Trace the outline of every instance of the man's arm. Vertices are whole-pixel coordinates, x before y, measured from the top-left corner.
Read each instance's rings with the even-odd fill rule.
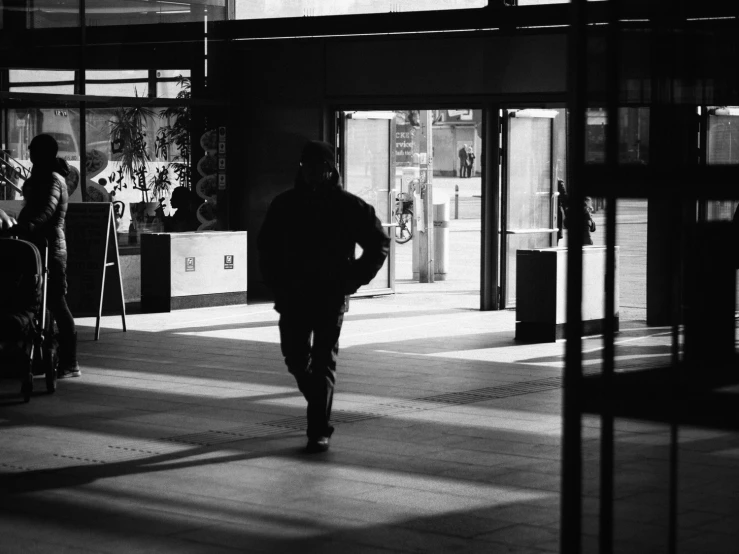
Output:
[[[359,227],[357,237],[357,242],[362,248],[362,255],[352,264],[349,279],[347,280],[348,294],[353,294],[360,286],[365,285],[373,279],[382,267],[389,252],[390,240],[382,226],[380,220],[376,217],[374,208],[365,203],[362,207],[362,214],[358,221]]]

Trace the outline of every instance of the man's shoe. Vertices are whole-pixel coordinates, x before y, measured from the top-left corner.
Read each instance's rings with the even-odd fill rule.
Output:
[[[57,379],[61,379],[77,377],[81,377],[81,373],[78,362],[73,365],[63,367],[60,365],[57,372]]]
[[[326,452],[329,448],[329,437],[317,437],[319,438],[309,439],[306,449],[307,452],[312,453]]]

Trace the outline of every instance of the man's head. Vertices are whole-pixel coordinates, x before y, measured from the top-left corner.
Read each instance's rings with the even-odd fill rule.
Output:
[[[307,184],[313,187],[329,184],[333,182],[336,172],[335,159],[335,155],[333,146],[325,142],[319,141],[309,141],[304,148],[301,157],[300,165],[302,178]]]
[[[55,162],[58,151],[58,143],[51,135],[45,134],[39,134],[33,138],[29,145],[30,159],[33,164],[51,165]]]

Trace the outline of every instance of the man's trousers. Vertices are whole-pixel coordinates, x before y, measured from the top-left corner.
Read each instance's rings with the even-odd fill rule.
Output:
[[[308,402],[307,415],[307,434],[309,438],[330,437],[333,432],[330,420],[335,382],[336,365],[339,347],[339,340],[344,314],[337,310],[325,310],[314,308],[288,310],[280,316],[279,325],[282,353],[289,371],[295,378],[299,389]]]

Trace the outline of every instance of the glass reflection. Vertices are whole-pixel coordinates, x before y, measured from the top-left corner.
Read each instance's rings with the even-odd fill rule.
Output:
[[[67,160],[72,168],[72,172],[68,177],[67,183],[72,201],[81,201],[82,197],[79,189],[80,147],[79,134],[80,124],[79,111],[65,106],[32,108],[10,108],[5,111],[3,137],[2,160],[0,164],[0,200],[22,200],[22,186],[32,167],[28,147],[34,136],[43,133],[49,134],[56,139],[59,146],[58,156]]]
[[[85,14],[87,26],[134,25],[143,24],[204,22],[206,18],[210,21],[227,19],[226,0],[183,1],[171,0],[150,1],[132,0],[99,0],[93,4],[87,4]]]
[[[24,6],[28,16],[27,22],[28,27],[32,29],[59,28],[66,27],[78,27],[80,22],[79,13],[80,5],[79,0],[34,0],[34,2],[25,3],[20,5],[21,11]]]
[[[251,0],[235,0],[235,19],[252,19],[302,17],[380,13],[481,8],[487,6],[489,0],[358,0],[339,2],[332,0],[273,0],[261,2],[255,2]]]
[[[622,107],[618,109],[619,127],[618,163],[623,164],[634,164],[645,165],[649,163],[649,135],[650,111],[648,107]],[[587,109],[586,116],[586,132],[585,137],[586,163],[598,164],[605,163],[606,151],[606,131],[608,122],[607,111],[602,108]]]
[[[707,164],[712,165],[734,165],[739,164],[739,107],[715,107],[708,109],[708,122],[706,151],[707,149]],[[738,200],[715,200],[706,202],[706,220],[716,220],[731,221],[739,204]]]
[[[170,200],[173,191],[180,186],[190,190],[190,114],[188,108],[153,108],[135,106],[87,110],[87,148],[88,196],[98,195],[101,201],[115,201],[120,215],[117,229],[121,233],[157,232],[166,230],[163,218],[173,215]]]

